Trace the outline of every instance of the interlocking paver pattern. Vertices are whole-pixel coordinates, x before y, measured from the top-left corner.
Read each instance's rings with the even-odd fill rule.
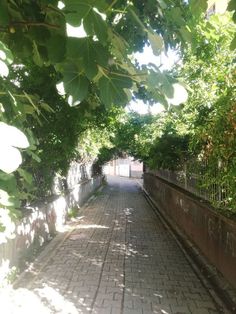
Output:
[[[28,280],[22,278],[16,290],[12,293],[16,294],[20,291],[37,299],[32,312],[73,314],[81,313],[100,314],[147,314],[151,313],[174,314],[200,314],[219,313],[214,302],[192,268],[172,236],[159,220],[145,199],[139,186],[136,181],[123,178],[109,177],[109,183],[98,196],[85,207],[79,211],[79,219],[70,232],[64,235],[63,241],[50,252],[50,245],[59,239],[54,239],[43,254],[43,258],[39,257],[35,267],[36,274],[28,274]],[[13,309],[11,313],[24,313],[24,297],[17,312]]]

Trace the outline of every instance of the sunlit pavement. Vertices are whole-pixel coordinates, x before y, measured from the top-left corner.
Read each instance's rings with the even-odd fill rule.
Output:
[[[212,299],[193,271],[191,267],[172,237],[158,219],[146,201],[136,181],[123,178],[110,177],[108,186],[91,201],[88,206],[80,210],[77,222],[73,225],[71,230],[57,236],[39,256],[31,272],[26,273],[19,282],[16,289],[6,289],[2,292],[0,302],[0,314],[54,313],[73,314],[79,313],[124,314],[174,313],[179,314],[197,313],[201,314],[218,312]]]

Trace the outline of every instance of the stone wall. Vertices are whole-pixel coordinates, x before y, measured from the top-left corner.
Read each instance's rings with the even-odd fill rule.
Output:
[[[160,178],[152,174],[146,173],[144,175],[144,187],[156,204],[159,210],[172,221],[173,225],[176,225],[199,250],[214,267],[236,288],[236,222],[226,218],[212,209],[209,205],[180,188],[175,186]]]
[[[0,284],[12,268],[21,269],[25,266],[25,262],[45,243],[51,239],[57,232],[63,232],[63,226],[65,223],[69,212],[74,208],[79,209],[97,188],[101,186],[103,179],[102,175],[95,177],[89,177],[76,184],[72,179],[69,183],[70,188],[61,195],[56,195],[39,202],[33,204],[23,211],[23,218],[15,223],[14,230],[14,237],[0,244]],[[72,188],[72,180],[74,185]],[[75,170],[76,167],[72,168]]]

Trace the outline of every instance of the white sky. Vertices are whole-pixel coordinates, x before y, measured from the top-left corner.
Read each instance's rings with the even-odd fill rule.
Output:
[[[174,63],[178,60],[178,57],[175,51],[171,50],[169,51],[167,55],[166,56],[163,52],[160,56],[155,56],[152,52],[152,50],[150,46],[145,46],[143,53],[135,53],[134,57],[137,59],[140,64],[145,64],[152,63],[158,66],[162,65],[161,68],[163,70],[169,70],[173,67]]]
[[[137,112],[141,114],[145,114],[149,112],[150,113],[154,115],[159,113],[163,111],[164,109],[164,107],[160,104],[155,104],[151,106],[147,105],[141,100],[140,101],[139,99],[135,101],[131,101],[126,108],[127,111],[133,111]]]

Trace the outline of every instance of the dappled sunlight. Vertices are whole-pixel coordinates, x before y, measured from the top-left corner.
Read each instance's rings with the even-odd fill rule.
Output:
[[[89,240],[88,243],[93,244],[105,244],[108,242],[106,241],[93,240]]]
[[[96,266],[100,268],[104,265],[103,264],[102,258],[100,261],[97,259],[90,258],[89,261],[93,266]]]
[[[75,223],[81,221],[79,220],[83,221],[83,218],[86,216],[75,216],[77,217],[72,217],[71,216],[70,221],[67,222],[67,225],[69,226],[72,224],[70,223]]]
[[[135,288],[134,287],[130,288],[125,285],[121,284],[120,287],[125,290],[124,304],[128,310],[133,308],[133,304],[139,304],[141,309],[143,307],[143,313],[146,313],[145,309],[146,307],[148,313],[151,312],[155,314],[169,314],[173,313],[168,305],[167,306],[168,302],[166,304],[165,298],[162,293],[157,290],[145,292],[147,290],[142,291],[139,287]],[[123,313],[126,313],[125,309]]]
[[[56,230],[59,232],[63,232],[65,229],[65,219],[67,206],[66,201],[64,197],[60,197],[53,202],[54,209],[57,214],[56,226]]]
[[[133,308],[133,304],[139,304],[141,309],[143,306],[143,313],[146,313],[146,308],[148,313],[153,312],[151,313],[158,314],[169,314],[173,313],[171,310],[169,305],[162,293],[157,290],[145,290],[140,289],[137,284],[137,288],[131,287],[133,288],[130,288],[125,285],[119,285],[126,290],[125,291],[124,303],[128,310]],[[123,313],[126,313],[125,309]],[[181,313],[183,312],[179,312],[177,313]]]
[[[99,257],[96,258],[92,258],[86,257],[86,261],[87,263],[91,263],[91,265],[96,266],[100,268],[101,268],[103,264],[103,260],[102,257],[97,256]],[[85,258],[84,255],[74,251],[73,250],[72,255],[77,257],[78,258],[82,259]]]
[[[140,253],[136,250],[131,247],[133,246],[128,246],[130,247],[126,248],[126,254],[129,256],[136,255]]]
[[[108,226],[93,224],[78,224],[77,226],[73,228],[74,231],[78,230],[86,230],[103,229],[109,229],[109,227]],[[74,241],[77,240],[84,239],[88,238],[88,234],[85,232],[77,232],[79,233],[74,233],[70,235],[69,239]]]
[[[125,215],[127,216],[131,215],[134,210],[133,208],[125,208],[124,211]]]
[[[15,277],[17,272],[17,269],[14,265],[13,268],[10,264],[10,263],[9,259],[5,259],[3,258],[1,259],[0,274],[0,289],[3,288],[5,288],[7,286],[10,279]]]
[[[110,229],[108,228],[110,227],[101,225],[93,224],[87,224],[85,225],[79,225],[78,224],[77,229]]]
[[[66,234],[62,235],[63,241],[56,249],[56,253],[47,256],[46,266],[42,265],[39,258],[29,271],[20,287],[12,292],[12,296],[16,294],[12,303],[9,296],[8,301],[15,310],[10,314],[32,314],[32,308],[35,313],[50,314],[54,313],[67,314],[99,314],[116,312],[121,313],[141,313],[168,314],[181,312],[188,313],[186,304],[185,289],[193,280],[191,275],[189,281],[185,277],[188,270],[183,262],[176,259],[171,260],[173,248],[171,240],[167,239],[165,232],[166,230],[159,226],[161,232],[155,233],[157,223],[149,211],[145,211],[142,203],[139,208],[134,202],[121,205],[118,212],[116,205],[112,208],[111,203],[107,202],[107,206],[100,211],[95,211],[95,206],[88,207],[80,211],[81,215],[74,218],[68,224]],[[186,287],[179,282],[182,275],[186,283]],[[134,193],[133,198],[138,197]],[[148,230],[152,231],[152,236]],[[5,267],[9,266],[6,262]],[[128,188],[132,191],[132,187]]]
[[[77,190],[78,189],[74,189],[74,192],[73,190],[72,194],[74,198],[75,203],[78,204],[79,200],[79,196],[80,196]]]
[[[60,293],[60,289],[55,288],[51,287],[47,284],[43,284],[43,288],[29,289],[22,288],[14,289],[11,287],[0,291],[0,298],[1,308],[4,309],[4,314],[32,314],[32,310],[36,314],[46,314],[55,313],[68,314],[89,313],[90,309],[89,305],[87,305],[84,298],[76,298],[76,304]]]
[[[160,298],[163,298],[163,295],[158,293],[154,293],[153,295]]]
[[[161,313],[166,314],[170,314],[169,310],[168,312],[162,309],[161,308]],[[158,313],[159,312],[154,310],[153,314],[154,313]]]
[[[50,314],[51,312],[47,306],[43,304],[42,300],[33,292],[27,289],[20,288],[20,289],[15,290],[10,287],[8,289],[4,289],[4,291],[0,291],[0,298],[1,308],[4,309],[4,314],[32,314],[32,310],[35,314]]]
[[[66,314],[70,313],[71,314],[77,314],[78,312],[74,304],[71,302],[67,300],[55,289],[45,284],[44,283],[44,287],[41,289],[36,289],[34,290],[38,295],[43,302],[47,302],[49,307],[55,311],[58,312]]]
[[[34,206],[28,206],[25,210],[25,215],[21,220],[13,222],[7,209],[1,209],[0,214],[0,223],[6,227],[5,231],[0,233],[0,252],[1,256],[0,265],[0,285],[3,286],[10,280],[12,280],[12,276],[16,277],[16,268],[10,267],[10,259],[14,261],[18,258],[20,253],[22,258],[20,262],[22,268],[24,263],[28,268],[30,256],[28,256],[24,253],[29,249],[33,251],[40,248],[48,241],[52,239],[52,235],[56,232],[61,233],[70,232],[75,228],[75,224],[84,218],[84,216],[76,217],[66,224],[65,221],[68,209],[68,206],[64,197],[59,197],[52,202]],[[95,228],[95,226],[91,226],[91,228]]]

